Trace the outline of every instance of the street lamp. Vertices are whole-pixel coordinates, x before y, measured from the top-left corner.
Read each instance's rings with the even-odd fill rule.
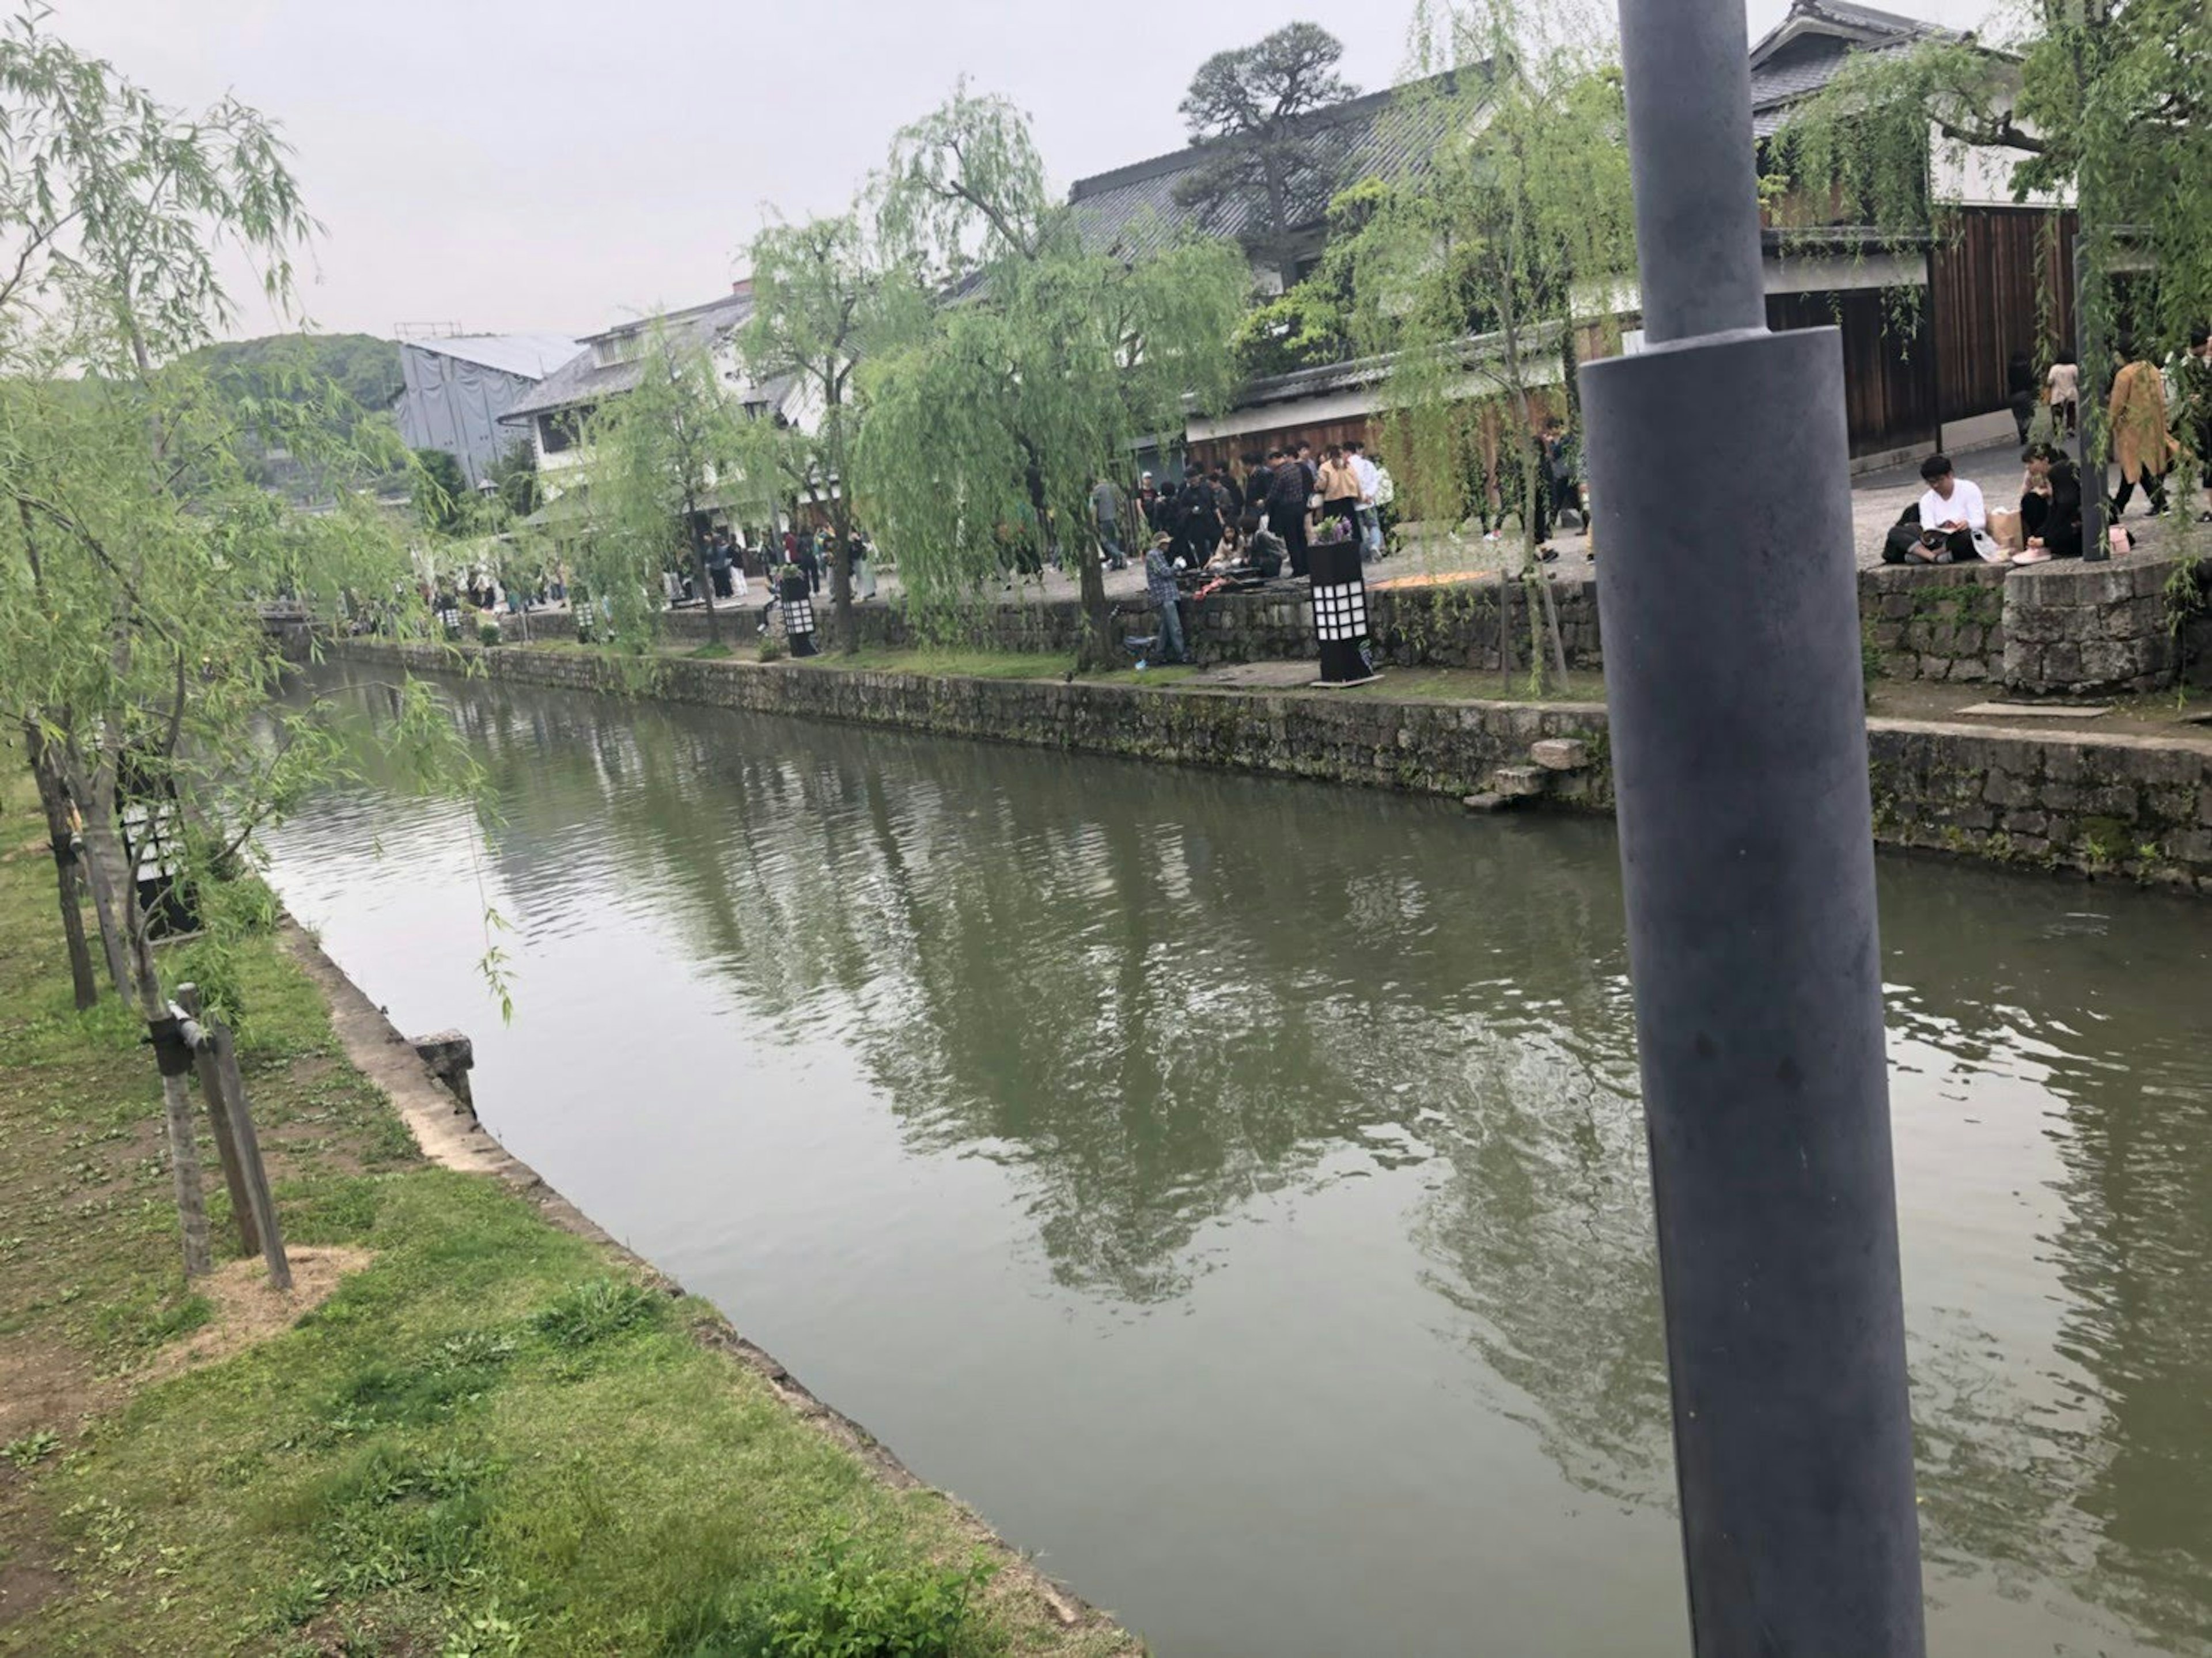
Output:
[[[1698,1658],[1920,1658],[1924,1643],[1885,1053],[1840,337],[1834,328],[1767,331],[1742,0],[1621,0],[1622,47],[1647,348],[1581,371],[1591,484],[1612,525],[1597,576],[1629,944],[1654,1191],[1692,1643]]]
[[[804,571],[788,568],[779,580],[778,589],[783,628],[793,658],[814,656],[818,653],[815,641],[816,624],[809,581]]]
[[[1357,540],[1312,544],[1308,553],[1310,599],[1323,686],[1347,686],[1373,682],[1380,677],[1372,662],[1368,614],[1368,598]]]

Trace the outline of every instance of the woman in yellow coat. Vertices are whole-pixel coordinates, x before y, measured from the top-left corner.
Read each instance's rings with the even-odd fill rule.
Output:
[[[2125,510],[2139,482],[2144,486],[2154,513],[2163,513],[2166,506],[2164,477],[2175,449],[2167,428],[2162,375],[2155,365],[2137,353],[2116,373],[2108,404],[2114,456],[2124,479],[2113,502],[2112,515],[2116,520]]]

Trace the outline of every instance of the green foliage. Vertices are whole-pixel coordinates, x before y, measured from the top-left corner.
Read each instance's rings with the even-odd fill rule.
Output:
[[[886,284],[877,348],[860,369],[868,415],[853,453],[854,489],[863,513],[895,551],[908,602],[926,630],[957,631],[963,610],[1011,568],[1032,568],[1055,545],[1079,556],[1085,599],[1097,616],[1104,605],[1089,537],[1089,492],[1098,477],[1123,472],[1139,441],[1182,431],[1188,402],[1202,410],[1224,406],[1238,378],[1228,343],[1249,292],[1249,276],[1235,248],[1200,240],[1133,264],[1085,252],[1065,207],[1050,197],[1027,123],[1009,104],[965,93],[898,135],[878,204],[878,229],[899,282]]]
[[[1352,337],[1370,351],[1391,355],[1385,412],[1403,513],[1448,525],[1486,507],[1493,487],[1504,509],[1522,511],[1527,565],[1534,566],[1534,514],[1522,505],[1540,482],[1535,437],[1538,397],[1564,404],[1577,327],[1611,328],[1621,284],[1633,275],[1635,251],[1622,85],[1608,39],[1561,11],[1526,10],[1504,0],[1430,19],[1431,68],[1458,70],[1408,91],[1392,118],[1434,138],[1432,166],[1418,178],[1378,194],[1340,255],[1350,278]]]
[[[635,1281],[604,1277],[580,1284],[534,1318],[533,1326],[557,1346],[576,1351],[658,1321],[665,1301]]]
[[[703,586],[702,513],[720,477],[740,471],[744,415],[705,349],[678,337],[657,317],[647,326],[635,388],[599,404],[585,422],[575,487],[582,490],[581,536],[571,560],[574,580],[599,606],[595,638],[632,653],[648,648],[657,636],[664,606],[663,573],[688,568]]]
[[[2015,200],[2072,194],[2082,203],[2092,333],[2111,338],[2123,272],[2136,331],[2174,338],[2212,313],[2212,11],[2196,0],[2033,0],[2014,15],[2017,33],[1989,42],[1924,40],[1911,49],[1858,56],[1820,94],[1796,108],[1773,146],[1773,165],[1793,187],[1784,217],[1796,225],[1849,222],[1872,225],[1893,245],[1919,235],[1947,234],[1947,203],[1929,195],[1929,161],[1982,148],[2009,158]],[[2053,337],[2072,332],[2069,319],[2049,319]]]
[[[412,501],[418,518],[426,528],[442,536],[455,533],[467,522],[471,494],[459,459],[448,452],[437,449],[418,449],[413,452],[418,469],[412,481]]]
[[[380,448],[397,440],[390,408],[404,385],[398,343],[363,334],[301,331],[241,341],[220,341],[198,347],[184,357],[184,367],[206,377],[214,392],[241,410],[288,406],[300,416],[325,421],[348,442],[365,442],[373,434]],[[350,486],[407,487],[407,474],[397,470],[337,473],[289,449],[278,434],[242,433],[240,461],[251,479],[300,503],[328,501],[338,489]]]
[[[755,385],[795,383],[802,392],[802,418],[794,424],[777,416],[753,419],[740,429],[742,472],[758,489],[772,477],[779,495],[796,495],[827,510],[837,546],[832,556],[833,599],[840,636],[853,648],[850,569],[843,553],[852,537],[850,457],[864,410],[853,379],[876,322],[884,275],[856,212],[792,224],[770,224],[754,240],[750,251],[755,311],[739,342]]]
[[[284,667],[258,607],[289,599],[334,616],[368,603],[394,616],[415,608],[408,550],[394,523],[355,482],[413,470],[388,421],[370,418],[343,386],[293,367],[299,347],[246,356],[204,349],[234,313],[218,270],[218,245],[246,258],[270,301],[289,307],[292,254],[312,232],[280,134],[261,116],[228,99],[192,116],[177,112],[45,30],[43,12],[29,11],[0,28],[0,79],[9,100],[0,133],[0,234],[21,256],[0,288],[0,722],[35,734],[82,821],[88,854],[128,894],[113,826],[122,794],[174,801],[173,859],[179,879],[225,928],[220,890],[251,872],[256,832],[343,768],[321,702],[272,704]],[[143,918],[128,901],[113,929],[142,1010],[157,1010],[163,996]],[[258,459],[281,452],[333,493],[313,513],[264,488]],[[448,725],[417,727],[457,779],[473,775]]]
[[[27,1470],[58,1449],[62,1442],[59,1435],[51,1429],[42,1429],[9,1442],[0,1448],[0,1456],[19,1470]]]
[[[977,1557],[963,1569],[890,1562],[842,1537],[820,1543],[805,1562],[726,1606],[712,1606],[689,1619],[666,1649],[672,1658],[978,1658],[1006,1649],[981,1618],[978,1600],[995,1572],[988,1561]]]
[[[1210,146],[1206,155],[1177,185],[1178,200],[1196,210],[1200,226],[1207,228],[1233,208],[1243,209],[1243,244],[1253,256],[1288,278],[1294,231],[1317,217],[1337,188],[1347,150],[1346,129],[1310,118],[1358,94],[1336,70],[1345,48],[1333,34],[1311,22],[1292,22],[1250,46],[1217,52],[1200,64],[1181,105],[1193,144]]]

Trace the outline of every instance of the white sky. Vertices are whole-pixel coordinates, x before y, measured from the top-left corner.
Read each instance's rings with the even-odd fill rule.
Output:
[[[1077,7],[1058,0],[58,0],[50,26],[80,49],[104,57],[167,103],[200,106],[228,90],[280,121],[293,143],[309,207],[328,228],[303,281],[303,300],[316,326],[390,335],[397,324],[454,321],[474,331],[592,331],[654,307],[699,303],[726,287],[769,202],[792,217],[843,208],[897,127],[939,104],[961,75],[1028,110],[1056,184],[1176,148],[1186,137],[1176,106],[1200,61],[1300,16],[1322,24],[1347,42],[1345,71],[1364,91],[1396,79],[1413,0],[1145,0]],[[1888,8],[1964,28],[1981,22],[1990,0],[1889,0]],[[234,331],[251,335],[284,326],[255,296]],[[1787,0],[1747,0],[1753,37],[1780,19]]]

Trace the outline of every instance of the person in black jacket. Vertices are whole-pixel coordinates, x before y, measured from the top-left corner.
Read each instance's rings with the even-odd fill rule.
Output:
[[[1305,469],[1294,459],[1279,452],[1270,459],[1273,466],[1267,500],[1267,512],[1270,527],[1286,546],[1292,575],[1303,580],[1308,575],[1307,512],[1310,489]]]
[[[1224,525],[1241,525],[1244,514],[1246,501],[1244,492],[1227,466],[1223,465],[1212,467],[1211,475],[1220,506]]]
[[[2070,458],[2062,449],[2038,445],[2027,452],[2028,475],[2020,505],[2027,549],[2014,559],[2014,563],[2033,563],[2052,559],[2082,556],[2082,510],[2080,477]]]

